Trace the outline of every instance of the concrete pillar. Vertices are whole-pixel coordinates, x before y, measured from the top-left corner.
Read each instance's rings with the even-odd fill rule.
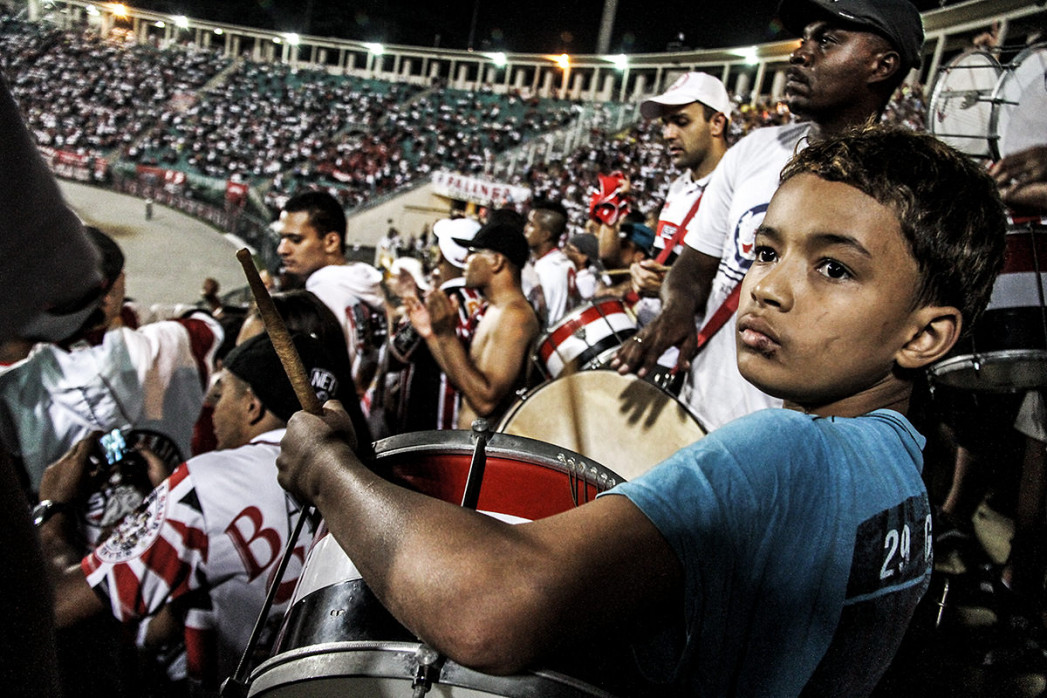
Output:
[[[440,70],[441,66],[438,61],[432,61],[429,67],[428,77],[431,79],[437,79],[440,75]]]
[[[571,80],[570,99],[575,100],[580,99],[583,86],[583,83],[585,76],[579,73],[575,73]]]
[[[554,75],[553,71],[549,70],[544,72],[544,75],[542,81],[542,86],[538,94],[543,98],[549,98],[552,94],[552,90]]]
[[[463,64],[458,66],[458,70],[455,85],[456,89],[465,89],[468,73],[468,65]]]
[[[753,82],[752,89],[751,103],[755,105],[759,100],[761,93],[764,77],[766,70],[766,61],[761,61],[758,66],[756,75]]]
[[[515,79],[513,83],[514,87],[519,90],[523,88],[526,75],[525,69],[521,67],[516,69],[515,74]]]
[[[736,79],[734,94],[740,99],[749,93],[750,87],[750,77],[745,71],[739,73]]]
[[[779,101],[783,98],[786,79],[786,73],[785,69],[777,69],[774,74],[770,93],[770,99],[772,103]]]
[[[636,77],[633,89],[631,93],[633,100],[645,94],[647,90],[647,80],[646,75],[641,74]]]

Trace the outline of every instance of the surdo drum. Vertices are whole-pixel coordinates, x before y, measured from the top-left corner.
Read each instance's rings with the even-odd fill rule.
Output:
[[[483,696],[573,698],[635,694],[633,679],[627,678],[622,657],[588,660],[585,653],[515,676],[493,676],[474,671],[438,655],[395,621],[366,586],[354,565],[322,523],[309,553],[271,657],[252,672],[249,696],[332,696],[473,698]],[[613,472],[571,451],[529,439],[497,433],[487,435],[482,480],[476,510],[513,523],[554,515],[586,502],[622,479]],[[376,442],[378,472],[407,487],[455,504],[461,501],[475,453],[478,435],[463,431],[431,431],[395,436]]]
[[[1001,66],[992,54],[981,50],[969,50],[953,59],[939,72],[929,105],[928,129],[942,141],[967,154],[980,159],[997,160],[1030,147],[1047,143],[1047,131],[1044,127],[1044,115],[1047,111],[1047,46],[1042,44],[1024,49],[1007,64]]]
[[[609,369],[574,373],[541,385],[524,395],[510,410],[498,426],[498,432],[539,439],[570,449],[607,466],[626,479],[633,479],[681,448],[702,438],[706,432],[685,406],[669,393],[634,375],[623,376]]]
[[[992,54],[981,50],[970,50],[959,55],[940,70],[931,95],[928,113],[928,125],[930,132],[947,144],[964,153],[974,157],[988,159],[994,157],[991,125],[993,109],[992,96],[1003,69]]]
[[[1047,288],[1043,272],[1047,257],[1047,227],[1036,222],[1014,227],[1007,234],[1004,268],[995,282],[989,304],[968,338],[961,341],[953,351],[954,355],[930,367],[931,384],[972,391],[997,392],[1019,392],[1047,386],[1047,306],[1044,301]]]
[[[567,370],[581,370],[600,367],[608,362],[620,346],[637,332],[637,320],[619,299],[604,298],[577,308],[563,318],[538,340],[532,359],[542,374],[548,379],[556,379]]]

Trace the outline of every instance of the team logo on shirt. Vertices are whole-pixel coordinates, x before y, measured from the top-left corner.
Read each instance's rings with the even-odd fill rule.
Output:
[[[168,481],[166,480],[151,493],[134,512],[128,515],[105,541],[95,550],[95,554],[102,563],[117,564],[126,562],[139,556],[150,548],[159,536],[165,520],[166,505],[169,496]]]
[[[729,264],[730,271],[734,272],[733,276],[738,275],[735,281],[739,281],[751,265],[753,260],[753,250],[756,231],[762,223],[768,207],[767,202],[753,207],[740,216],[734,232],[735,249],[733,263]]]

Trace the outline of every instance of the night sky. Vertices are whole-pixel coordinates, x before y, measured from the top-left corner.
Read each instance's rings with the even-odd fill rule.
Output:
[[[384,43],[460,49],[468,48],[474,8],[477,14],[473,45],[476,50],[553,53],[595,53],[603,0],[525,0],[518,2],[487,0],[448,0],[433,2],[407,0],[133,0],[130,6],[268,29]],[[741,0],[714,2],[707,0],[619,0],[610,53],[641,53],[662,51],[682,33],[684,48],[708,48],[743,45],[785,38],[773,17],[779,0]],[[938,8],[939,0],[915,0],[920,9]]]

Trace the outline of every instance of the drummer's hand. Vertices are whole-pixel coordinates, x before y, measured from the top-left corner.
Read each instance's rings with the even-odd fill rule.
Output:
[[[1003,201],[1010,206],[1021,208],[1032,208],[1042,211],[1047,210],[1047,145],[1040,145],[1006,156],[992,166],[989,171],[996,181]]]
[[[276,462],[279,471],[278,482],[283,488],[303,501],[312,503],[318,491],[320,479],[318,475],[324,468],[340,468],[351,459],[355,459],[354,453],[357,443],[351,420],[338,400],[330,400],[324,404],[322,417],[302,411],[297,412],[289,419],[287,430],[281,441],[280,454]]]
[[[690,362],[697,350],[697,335],[694,319],[690,314],[663,310],[662,313],[630,339],[625,342],[611,362],[611,366],[623,375],[635,371],[638,376],[643,377],[656,365],[659,357],[671,346],[679,346],[680,351],[676,370],[687,370],[690,366]]]
[[[631,285],[633,290],[641,296],[652,297],[658,297],[669,267],[649,259],[630,265],[630,271]]]
[[[56,502],[70,503],[79,497],[84,487],[89,468],[88,458],[101,432],[95,432],[77,443],[59,459],[46,468],[43,474],[39,490],[40,500],[48,499]]]

